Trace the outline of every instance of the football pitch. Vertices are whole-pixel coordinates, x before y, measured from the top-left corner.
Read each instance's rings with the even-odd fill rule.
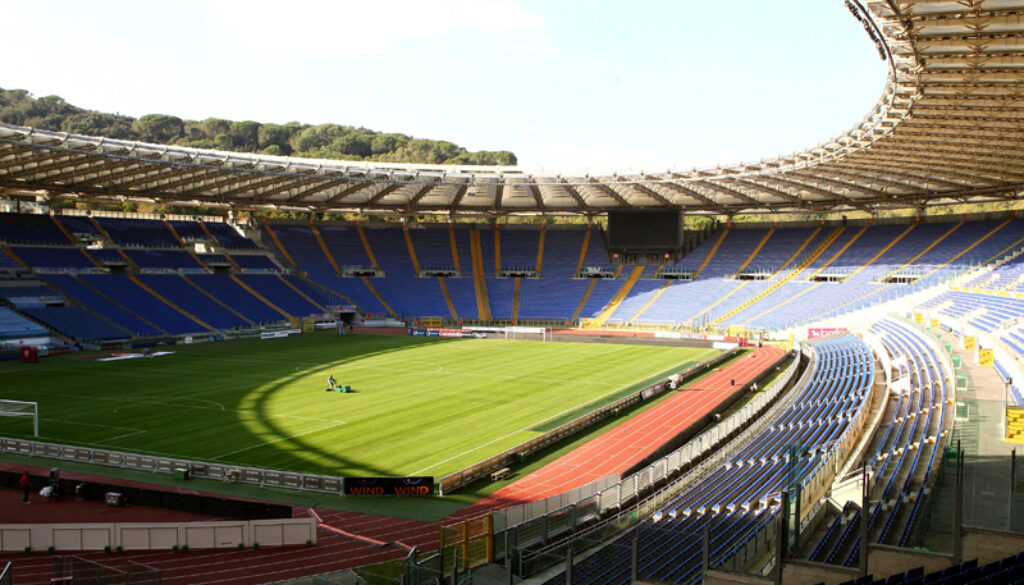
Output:
[[[45,358],[36,364],[0,363],[0,398],[39,402],[40,440],[162,456],[309,473],[352,476],[431,475],[440,477],[489,457],[640,388],[660,376],[704,360],[718,352],[710,349],[589,343],[548,343],[494,339],[448,339],[319,333],[269,340],[250,339],[168,347],[172,355],[105,362],[73,355]],[[31,419],[0,417],[0,437],[31,438]],[[350,393],[325,392],[328,375],[354,390]]]

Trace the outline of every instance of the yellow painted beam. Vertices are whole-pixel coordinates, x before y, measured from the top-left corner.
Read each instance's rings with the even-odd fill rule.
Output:
[[[211,331],[216,331],[216,329],[193,315],[183,308],[168,299],[144,283],[132,274],[127,277],[138,286],[173,309],[177,311],[194,322]]]
[[[841,227],[836,229],[801,263],[784,277],[776,281],[766,289],[732,310],[717,318],[712,322],[716,325],[746,309],[794,279],[827,250],[846,229]],[[801,248],[806,247],[815,234],[811,235]],[[795,253],[787,262],[787,264],[797,257]]]
[[[603,326],[626,297],[642,274],[645,268],[644,266],[634,266],[630,275],[620,289],[609,303],[595,319],[592,325],[596,328]]]
[[[420,266],[415,251],[410,232],[407,226],[403,226],[403,230],[404,236],[413,266],[414,270],[417,275],[420,273]]]
[[[454,229],[450,228],[449,231],[449,237],[452,256],[453,261],[456,272],[460,274],[462,273],[460,263],[459,256]]]
[[[775,232],[776,228],[772,227],[766,234],[757,246],[742,265],[735,271],[738,273],[745,269],[754,259]]]
[[[358,305],[351,298],[332,289],[316,281],[306,278],[300,277],[303,281],[324,291],[325,292],[345,301],[348,305],[360,311],[361,311]]]
[[[822,226],[818,226],[815,230],[789,258],[779,268],[772,276],[771,278],[773,278],[792,263],[792,262],[796,260],[803,251],[816,237],[822,230]]]
[[[393,310],[387,303],[375,288],[370,281],[368,277],[362,275],[361,279],[370,291],[377,299],[386,310],[392,317],[397,318],[397,314]]]
[[[691,321],[695,321],[711,311],[715,307],[749,284],[751,281],[742,281],[741,283],[732,289],[725,295],[721,297],[713,303],[705,308],[699,313],[689,320]]]
[[[251,294],[282,315],[287,319],[292,319],[294,316],[288,313],[267,299],[246,283],[237,276],[231,273],[230,278]]]
[[[544,247],[546,236],[546,230],[542,228],[539,234],[539,238],[537,258],[536,263],[536,273],[539,278],[541,275],[543,259]]]
[[[93,225],[99,232],[103,236],[108,239],[113,240],[109,233],[99,224],[95,217],[90,215],[88,216],[90,221]]]
[[[885,275],[881,280],[885,281],[892,275],[897,273],[905,267],[910,265],[925,254],[931,250],[962,226],[965,223],[961,221],[955,224],[927,247],[910,259],[894,270]]]
[[[1009,224],[1013,220],[1007,219],[966,248],[924,275],[920,278],[924,278],[947,266],[961,257]]]
[[[123,305],[107,295],[77,275],[71,275],[77,282],[128,314],[132,316],[154,329],[166,335],[171,335],[168,331],[160,327],[129,308]]]
[[[380,267],[374,254],[364,230],[361,226],[357,226],[357,231],[369,259],[374,267],[379,271]]]
[[[869,226],[864,226],[848,241],[820,267],[808,277],[808,280],[812,280],[822,271],[829,266],[850,248],[867,230]]]
[[[791,296],[771,307],[743,321],[741,325],[745,324],[752,320],[764,315],[781,307],[793,301],[821,285],[824,282],[816,282],[802,291],[796,294]]]
[[[56,216],[50,215],[51,220],[57,227],[68,239],[71,244],[76,244],[75,240],[71,233],[56,219]]]
[[[480,234],[478,230],[474,229],[470,231],[471,254],[473,266],[474,283],[478,308],[478,317],[483,321],[490,321],[491,317],[482,257],[482,248],[480,242]]]
[[[29,271],[33,268],[18,256],[13,250],[8,247],[3,247],[2,250],[5,253],[18,264]]]
[[[269,223],[264,222],[264,227],[282,254],[291,264],[297,266],[297,264],[274,231]]]
[[[324,313],[328,312],[326,308],[322,306],[300,289],[296,287],[281,275],[277,274],[277,278],[301,297],[314,306],[319,310]]]
[[[576,309],[572,315],[569,321],[574,321],[578,318],[591,294],[596,284],[597,279],[590,279],[589,284],[580,301]]]
[[[520,293],[520,284],[521,278],[516,276],[514,280],[513,299],[513,303],[512,314],[511,316],[513,324],[516,324],[518,320],[519,305]]]
[[[916,224],[911,224],[892,241],[887,244],[884,248],[877,253],[863,265],[854,270],[853,272],[844,279],[844,282],[848,280],[858,273],[872,264],[894,246],[902,239],[913,230]]]
[[[180,245],[184,247],[186,245],[184,241],[177,232],[171,224],[167,220],[163,220],[163,223],[168,231],[173,235],[175,239]]]
[[[459,316],[452,300],[443,277],[437,277],[438,282],[442,291],[444,298],[450,312],[452,318],[456,321],[460,320]]]
[[[329,262],[336,272],[337,275],[341,276],[342,272],[329,249],[318,228],[315,224],[310,224],[311,230],[320,246],[322,251]]]
[[[577,266],[574,275],[579,274],[583,267],[587,253],[592,231],[589,227],[585,233],[583,242],[578,260]]]
[[[185,282],[193,287],[200,293],[207,297],[227,311],[253,326],[257,325],[256,323],[217,298],[211,293],[207,291],[185,275],[181,274],[180,276]]]
[[[203,221],[197,221],[197,223],[205,234],[206,234],[212,243],[216,244],[217,241],[213,234]],[[233,264],[237,265],[229,253],[225,249],[221,249],[221,253]],[[282,247],[278,241],[279,247],[284,250],[283,245]],[[286,253],[285,254],[291,261],[291,257]],[[268,226],[268,232],[270,232],[269,225]],[[275,242],[276,240],[276,236],[274,236]]]
[[[629,320],[629,322],[634,322],[661,296],[673,281],[670,279],[666,279],[664,284],[656,292]]]
[[[700,274],[711,260],[714,256],[726,237],[730,230],[730,228],[726,228],[722,232],[718,239],[713,246],[710,252],[696,271],[693,276],[693,280],[697,280]]]

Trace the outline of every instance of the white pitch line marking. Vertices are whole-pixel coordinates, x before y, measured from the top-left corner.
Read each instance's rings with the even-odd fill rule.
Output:
[[[211,459],[213,461],[219,460],[229,456],[276,443],[293,439],[306,435],[328,430],[346,424],[345,422],[341,422],[329,426],[275,439],[270,441],[265,441],[257,444],[220,455]]]

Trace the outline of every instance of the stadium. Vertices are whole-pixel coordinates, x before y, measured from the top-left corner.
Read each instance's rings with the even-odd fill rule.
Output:
[[[171,584],[238,583],[575,583],[1012,584],[1024,580],[1024,487],[1015,470],[1015,445],[1024,441],[1024,155],[1024,1],[847,0],[846,5],[889,71],[883,95],[849,131],[794,154],[708,169],[576,173],[518,167],[339,161],[185,147],[0,124],[0,549],[0,585],[56,583]],[[107,210],[119,202],[167,203],[196,213],[145,213]]]

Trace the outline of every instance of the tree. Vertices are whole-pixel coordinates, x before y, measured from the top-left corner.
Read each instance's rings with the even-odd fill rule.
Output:
[[[170,144],[183,137],[184,129],[184,122],[178,117],[160,114],[144,115],[133,123],[133,130],[138,133],[140,140],[147,142]]]
[[[298,130],[297,126],[283,126],[276,124],[262,124],[257,131],[257,146],[265,151],[268,147],[273,146],[278,147],[279,153],[291,153],[291,147],[289,140],[294,132]]]
[[[231,121],[223,119],[213,118],[208,118],[199,123],[199,124],[206,138],[211,139],[215,139],[218,134],[228,134],[231,129]]]
[[[378,134],[371,139],[370,149],[373,154],[379,154],[392,151],[398,146],[398,140],[393,135],[385,134]]]
[[[350,155],[362,158],[371,154],[372,150],[371,146],[372,138],[364,134],[346,134],[332,141],[328,149],[332,151],[347,155]]]
[[[258,141],[258,133],[260,124],[253,121],[242,121],[238,122],[231,122],[229,135],[231,136],[234,148],[247,152],[252,152],[257,149]]]
[[[60,129],[64,132],[94,136],[102,136],[119,139],[131,140],[139,138],[132,126],[133,121],[130,117],[92,111],[85,111],[68,116],[62,121]]]

